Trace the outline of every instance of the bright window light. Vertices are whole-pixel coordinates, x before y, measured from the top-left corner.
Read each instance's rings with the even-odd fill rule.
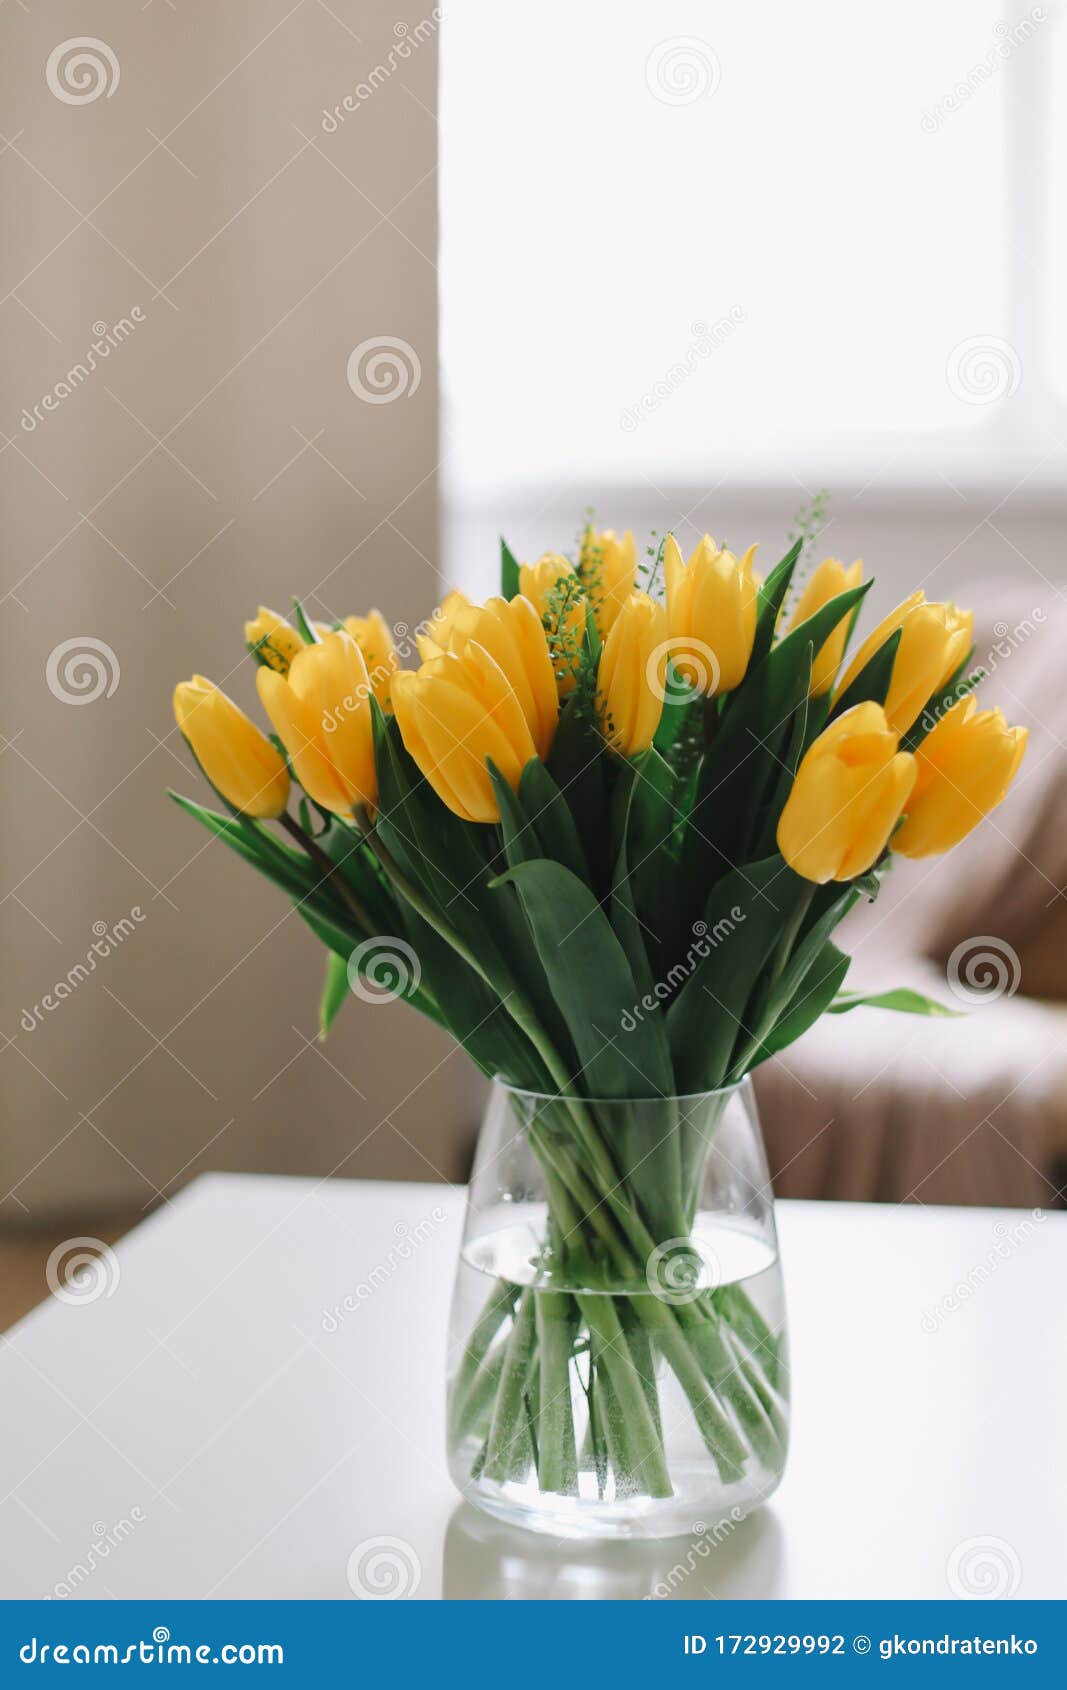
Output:
[[[999,9],[980,0],[903,0],[879,9],[849,1],[651,5],[599,0],[504,9],[488,0],[452,0],[443,28],[441,264],[446,486],[465,491],[574,477],[700,482],[725,475],[767,482],[785,472],[863,476],[899,448],[915,456],[933,438],[964,454],[978,452],[1018,390],[1005,136],[1016,59],[1042,43],[1008,43]]]

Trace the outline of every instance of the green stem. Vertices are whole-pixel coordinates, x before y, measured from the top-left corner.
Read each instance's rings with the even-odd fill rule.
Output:
[[[490,1348],[502,1324],[513,1312],[521,1288],[509,1280],[498,1279],[467,1341],[459,1367],[452,1381],[449,1393],[449,1415],[450,1435],[455,1439],[463,1437],[468,1419],[467,1406],[472,1388]]]
[[[607,1429],[614,1464],[619,1475],[652,1497],[670,1497],[673,1493],[657,1419],[651,1413],[641,1377],[634,1365],[613,1297],[579,1294],[576,1299],[588,1326],[618,1405],[618,1416],[611,1416]]]
[[[528,1289],[522,1292],[506,1354],[490,1427],[484,1473],[486,1477],[499,1483],[525,1476],[531,1455],[525,1395],[534,1354],[535,1326],[534,1293]]]
[[[324,884],[337,894],[366,936],[378,933],[378,927],[356,894],[340,872],[339,867],[295,819],[286,811],[278,819],[281,825],[300,845],[322,874]]]
[[[571,1361],[578,1324],[570,1295],[538,1291],[535,1295],[537,1343],[540,1363],[537,1419],[538,1477],[541,1490],[562,1495],[576,1495],[578,1491],[576,1446],[572,1407]]]

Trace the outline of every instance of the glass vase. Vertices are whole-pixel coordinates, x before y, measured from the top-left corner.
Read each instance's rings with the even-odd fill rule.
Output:
[[[535,1094],[495,1083],[478,1142],[452,1309],[449,1345],[448,1452],[453,1482],[476,1507],[513,1524],[562,1536],[598,1538],[662,1537],[735,1525],[772,1492],[781,1478],[787,1448],[788,1384],[784,1299],[770,1184],[750,1081],[723,1090],[683,1097],[603,1100]]]

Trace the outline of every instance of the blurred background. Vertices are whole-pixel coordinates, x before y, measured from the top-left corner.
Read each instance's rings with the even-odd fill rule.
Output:
[[[0,454],[2,703],[0,1268],[14,1304],[37,1295],[50,1239],[119,1233],[206,1168],[462,1179],[483,1095],[462,1053],[401,1006],[351,1003],[323,1048],[314,1041],[322,953],[288,908],[171,806],[165,788],[199,789],[169,712],[173,682],[199,669],[252,709],[255,685],[240,626],[261,602],[286,612],[295,593],[323,619],[380,606],[401,640],[449,586],[492,590],[501,531],[521,558],[572,548],[587,512],[651,545],[667,530],[760,545],[765,569],[803,532],[811,557],[865,558],[878,615],[913,588],[975,606],[984,698],[1032,731],[1017,789],[991,823],[944,862],[901,870],[851,933],[858,983],[918,983],[969,1018],[924,1024],[873,1012],[817,1028],[759,1077],[773,1175],[780,1194],[926,1202],[1060,1204],[1067,1144],[1067,709],[1063,694],[1067,416],[1067,99],[1067,28],[1060,3],[1005,11],[977,0],[905,1],[879,15],[851,5],[586,3],[502,14],[485,0],[403,11],[393,0],[164,0],[9,5],[0,12]]]

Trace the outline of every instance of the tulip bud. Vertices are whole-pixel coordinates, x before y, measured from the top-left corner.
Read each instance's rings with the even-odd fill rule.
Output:
[[[685,565],[673,534],[667,536],[664,549],[667,614],[674,666],[684,680],[709,695],[734,690],[744,678],[752,652],[757,618],[758,582],[751,569],[756,547],[752,545],[740,560],[730,551],[718,548],[712,537],[705,535]]]
[[[304,643],[299,633],[287,620],[268,608],[260,605],[255,619],[245,623],[245,638],[247,645],[259,662],[281,674],[286,674],[293,659],[302,648]]]
[[[848,881],[870,869],[883,852],[916,780],[915,758],[898,750],[898,736],[890,727],[881,705],[866,701],[844,712],[815,740],[803,758],[778,823],[777,842],[782,855],[797,874],[812,882]]]
[[[449,652],[461,656],[468,643],[475,642],[485,650],[499,666],[521,706],[538,755],[545,759],[552,746],[558,721],[559,705],[556,681],[546,634],[531,603],[520,594],[508,601],[496,596],[480,606],[467,603],[456,610],[449,639]]]
[[[670,645],[665,608],[643,593],[634,593],[624,603],[604,644],[598,670],[598,693],[602,732],[614,748],[625,757],[634,757],[649,748],[659,724],[665,696],[665,672]]]
[[[499,821],[499,809],[486,761],[490,759],[513,790],[517,790],[523,767],[538,754],[525,710],[505,671],[485,647],[470,638],[458,654],[453,652],[427,662],[416,672],[401,671],[393,681],[393,708],[405,747],[439,798],[451,811],[465,821],[488,823]],[[535,626],[540,631],[532,607],[528,607]]]
[[[885,705],[888,721],[899,734],[907,733],[931,698],[938,696],[967,657],[973,643],[973,613],[960,611],[951,603],[927,603],[921,589],[897,606],[861,645],[840,684],[839,692],[844,693],[867,663],[899,627],[901,635]]]
[[[839,594],[860,584],[863,570],[862,560],[857,560],[847,568],[836,558],[827,558],[816,569],[804,587],[789,624],[789,632],[799,626]],[[814,656],[810,689],[811,696],[822,696],[832,687],[844,653],[852,612],[847,610]]]
[[[594,620],[601,639],[606,639],[625,601],[635,588],[637,567],[636,547],[632,531],[627,531],[621,538],[612,530],[595,531],[591,525],[586,528],[581,541],[578,573],[593,610]]]
[[[366,617],[350,616],[345,619],[343,626],[356,642],[363,655],[374,695],[384,712],[391,709],[390,695],[392,678],[400,666],[389,626],[378,609],[372,609]]]
[[[206,678],[196,674],[191,680],[178,685],[173,696],[175,719],[209,781],[231,806],[241,814],[260,819],[273,819],[284,813],[288,800],[290,781],[284,758],[237,704]]]
[[[975,698],[968,695],[947,711],[916,749],[917,780],[908,803],[906,819],[892,842],[894,851],[914,859],[945,852],[965,837],[1004,797],[1022,761],[1028,736],[1025,728],[1009,728],[1000,709],[978,712]]]
[[[423,624],[423,631],[416,631],[416,644],[422,661],[429,661],[446,653],[454,620],[459,611],[471,602],[466,594],[457,588],[450,591],[434,612],[428,624]]]
[[[568,696],[576,684],[578,658],[585,630],[585,599],[579,578],[566,558],[554,553],[547,553],[535,564],[521,564],[519,573],[520,593],[534,605],[548,639],[560,697]]]
[[[362,652],[347,630],[328,633],[320,642],[302,647],[293,660],[286,678],[266,667],[259,671],[257,683],[261,701],[287,750],[294,773],[310,798],[325,809],[340,815],[351,815],[356,806],[373,808],[378,800],[370,700],[372,689]]]

